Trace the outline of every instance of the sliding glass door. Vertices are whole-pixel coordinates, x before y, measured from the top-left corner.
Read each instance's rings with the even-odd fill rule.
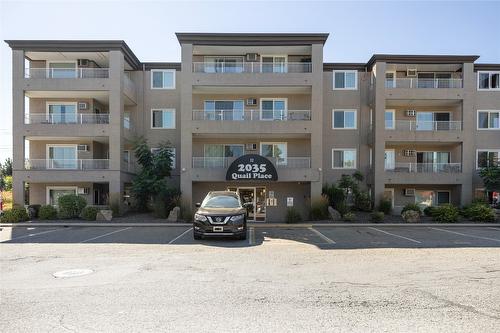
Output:
[[[286,120],[287,116],[287,108],[285,99],[261,99],[261,120]]]
[[[450,152],[417,152],[417,172],[441,172],[445,170],[450,162]]]
[[[239,121],[244,120],[244,100],[233,100],[221,101],[212,100],[204,102],[204,120],[224,120]]]

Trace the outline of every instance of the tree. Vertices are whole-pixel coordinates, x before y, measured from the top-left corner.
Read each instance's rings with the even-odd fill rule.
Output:
[[[136,140],[134,147],[134,151],[137,162],[141,166],[140,170],[132,181],[132,186],[131,191],[135,201],[136,208],[140,211],[147,211],[151,202],[159,202],[165,207],[170,204],[168,202],[174,194],[179,192],[177,189],[171,189],[168,184],[168,177],[170,179],[173,156],[171,148],[168,142],[161,142],[155,152],[153,153],[148,145],[147,140],[141,137]]]
[[[479,174],[482,179],[483,182],[486,190],[491,192],[495,191],[496,192],[500,191],[500,166],[496,165],[497,166],[491,166],[483,168],[479,171]]]
[[[5,177],[6,176],[12,176],[12,160],[9,158],[8,157],[2,165],[0,162],[0,170],[1,168],[0,174]]]

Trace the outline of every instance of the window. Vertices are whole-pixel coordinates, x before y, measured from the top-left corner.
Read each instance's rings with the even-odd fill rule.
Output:
[[[76,78],[78,73],[77,70],[77,61],[61,61],[63,62],[57,61],[54,62],[49,60],[47,70],[47,78]]]
[[[175,70],[171,69],[167,70],[151,70],[151,89],[175,89]]]
[[[128,150],[124,150],[123,153],[123,161],[127,166],[130,162],[130,151]]]
[[[448,204],[450,203],[450,191],[437,191],[436,196],[436,203],[439,207],[439,205]]]
[[[356,129],[356,116],[357,110],[333,110],[333,129]]]
[[[478,72],[478,90],[500,90],[500,72]]]
[[[500,149],[496,149],[498,150],[477,150],[476,155],[476,169],[478,169],[491,166],[499,165],[500,161]]]
[[[175,129],[175,109],[152,109],[152,128],[171,129]]]
[[[243,57],[230,57],[220,56],[218,57],[204,57],[204,73],[243,73]]]
[[[395,129],[395,110],[385,110],[385,129]]]
[[[130,112],[124,112],[123,123],[123,127],[126,129],[130,129]]]
[[[203,163],[204,167],[226,167],[225,160],[229,157],[236,158],[242,156],[244,153],[244,146],[241,144],[204,144],[204,156]]]
[[[395,150],[393,149],[385,149],[385,153],[384,151],[385,157],[385,170],[394,170],[395,168]]]
[[[171,152],[172,156],[171,155],[172,159],[171,169],[175,169],[176,163],[176,148],[174,147],[170,147],[166,149],[169,150]],[[151,148],[151,152],[153,155],[159,152],[160,148]]]
[[[357,88],[357,71],[352,70],[350,71],[333,71],[333,89],[336,90],[356,90]]]
[[[239,121],[244,120],[244,100],[205,100],[204,105],[203,120],[226,120]]]
[[[260,120],[286,120],[287,116],[287,99],[280,99],[272,98],[270,99],[261,99],[261,111]]]
[[[500,129],[500,111],[478,111],[478,129]]]
[[[77,145],[47,145],[47,169],[77,169],[78,164],[77,155]]]
[[[62,124],[73,123],[73,124],[77,122],[77,102],[47,102],[46,106],[46,110],[47,122],[51,124]]]
[[[396,88],[396,72],[394,71],[387,71],[385,77],[386,81],[385,82],[385,87],[388,88]]]
[[[286,73],[287,71],[287,56],[267,56],[263,55],[262,57],[261,55],[261,71],[264,73]]]
[[[277,165],[286,165],[287,163],[287,143],[261,143],[261,155],[268,158],[275,159]]]
[[[332,149],[332,169],[356,169],[356,149]]]
[[[64,187],[62,186],[47,186],[46,189],[46,203],[49,205],[57,206],[59,197],[70,194],[77,194],[77,187],[69,186]]]

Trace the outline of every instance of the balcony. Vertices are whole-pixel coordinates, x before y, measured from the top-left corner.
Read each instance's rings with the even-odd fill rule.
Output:
[[[105,170],[109,169],[109,159],[25,159],[25,170],[52,170],[56,171],[73,170]]]
[[[388,142],[406,142],[410,141],[429,142],[463,142],[462,121],[434,121],[400,120],[392,121],[390,120],[385,123],[384,139]]]
[[[391,89],[391,88],[416,89],[437,89],[441,88],[448,89],[458,89],[463,87],[463,80],[460,78],[421,78],[397,78],[395,79],[387,79],[385,82],[385,87]]]
[[[384,180],[385,184],[404,184],[408,185],[421,184],[462,184],[467,176],[462,173],[462,168],[461,163],[395,163],[394,165],[386,169],[384,175]]]
[[[78,68],[74,69],[62,68],[25,68],[25,78],[38,79],[98,79],[109,78],[109,68]]]
[[[231,110],[193,110],[193,120],[210,121],[223,121],[221,122],[230,121],[311,121],[311,110]]]
[[[392,121],[386,121],[385,126],[386,130],[411,131],[462,131],[462,121],[425,121],[403,120],[396,120],[395,127]]]
[[[209,63],[211,62],[193,62],[193,72],[196,73],[228,74],[249,73],[269,73],[273,74],[292,73],[312,73],[312,62],[290,62],[277,64],[256,62],[245,62],[241,63],[227,62]]]
[[[82,125],[105,124],[109,124],[109,114],[85,114],[82,113],[78,114],[64,114],[66,115],[58,114],[30,114],[25,117],[25,124],[41,124],[70,125]]]
[[[417,173],[461,173],[461,163],[394,163],[394,167],[386,167],[385,171],[388,172]]]
[[[192,168],[213,169],[221,169],[228,168],[231,163],[237,158],[235,157],[193,157]],[[269,158],[276,168],[281,169],[306,169],[310,168],[310,157],[289,157],[280,159],[274,158]]]

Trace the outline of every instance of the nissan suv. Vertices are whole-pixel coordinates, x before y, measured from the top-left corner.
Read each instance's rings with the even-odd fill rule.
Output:
[[[200,239],[204,236],[231,236],[241,240],[246,239],[247,226],[246,222],[247,210],[242,204],[239,196],[236,192],[228,191],[213,191],[209,192],[201,204],[197,203],[196,206],[198,209],[194,216],[193,229],[193,233],[194,239]]]

